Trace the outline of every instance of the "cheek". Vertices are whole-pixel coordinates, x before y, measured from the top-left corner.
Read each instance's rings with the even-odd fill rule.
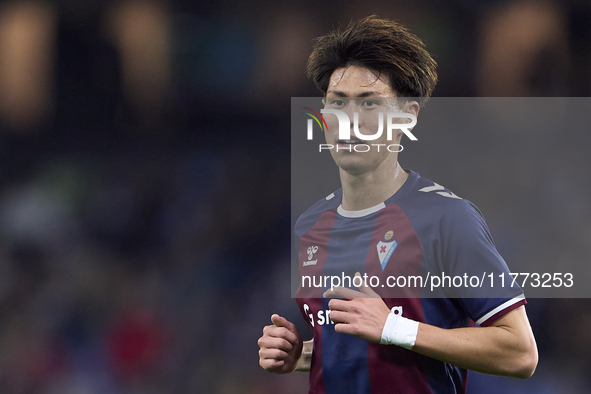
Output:
[[[381,127],[382,130],[382,136],[385,135],[385,124],[383,120],[380,122],[380,118],[378,114],[372,114],[370,115],[365,115],[363,119],[363,128],[366,134],[376,134]]]
[[[338,118],[333,114],[325,114],[325,119],[328,129],[329,132],[338,132],[339,122],[338,123]]]

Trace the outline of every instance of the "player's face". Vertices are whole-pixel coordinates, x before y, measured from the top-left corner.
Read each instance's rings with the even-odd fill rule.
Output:
[[[370,172],[380,168],[388,169],[396,166],[397,154],[388,151],[387,146],[392,145],[391,150],[397,150],[394,144],[399,144],[401,134],[396,134],[394,140],[387,140],[386,125],[386,112],[401,112],[396,107],[396,93],[388,84],[385,75],[378,79],[375,73],[368,69],[360,66],[351,65],[345,68],[336,69],[331,76],[325,100],[325,108],[341,110],[347,114],[351,122],[351,139],[347,141],[340,140],[337,115],[325,114],[328,129],[325,136],[327,144],[335,146],[331,151],[332,157],[341,170],[355,175]],[[367,135],[375,135],[379,127],[379,112],[383,113],[383,134],[378,139],[363,141],[354,135],[354,112],[358,112],[358,125],[360,134]],[[367,148],[360,146],[364,143],[370,147],[369,151],[364,152]],[[383,144],[378,151],[377,144]]]

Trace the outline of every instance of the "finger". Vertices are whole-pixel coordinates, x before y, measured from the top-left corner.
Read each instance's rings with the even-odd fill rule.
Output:
[[[277,326],[272,325],[268,325],[263,327],[263,335],[269,334],[268,333],[268,332],[276,327]]]
[[[286,340],[293,345],[298,341],[298,336],[294,333],[284,327],[268,326],[269,328],[264,330],[264,336],[277,338],[281,338]]]
[[[263,348],[259,350],[259,355],[260,359],[280,360],[284,360],[288,357],[288,353],[278,349],[273,349]]]
[[[368,298],[369,296],[365,294],[355,290],[339,286],[328,290],[324,292],[323,297],[326,298],[341,298],[345,299],[362,298]]]
[[[376,298],[381,298],[372,288],[367,285],[366,281],[363,280],[359,272],[356,272],[355,277],[358,278],[359,282],[362,284],[358,287],[361,293],[362,293],[369,297]]]
[[[263,348],[278,349],[288,352],[292,350],[294,346],[293,344],[282,338],[277,338],[268,336],[264,336],[259,339],[257,343],[258,343],[259,347]]]
[[[344,334],[355,335],[357,334],[357,330],[356,327],[350,324],[338,323],[339,324],[335,324],[335,332]]]
[[[342,311],[347,312],[351,310],[350,306],[351,302],[350,300],[332,299],[328,302],[328,306],[331,311],[331,313],[334,311]]]
[[[260,358],[259,363],[262,368],[266,370],[271,371],[278,369],[284,366],[285,362],[284,360],[265,359],[261,359]]]
[[[349,314],[347,312],[339,311],[332,311],[331,309],[330,318],[335,324],[338,323],[347,323],[347,319],[349,318]]]

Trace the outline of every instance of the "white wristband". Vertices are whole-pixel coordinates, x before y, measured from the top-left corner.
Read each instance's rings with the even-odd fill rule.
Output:
[[[411,350],[414,346],[418,332],[419,322],[401,316],[400,311],[399,310],[397,315],[392,307],[392,311],[388,316],[382,332],[380,344],[391,344],[403,347],[409,350]]]

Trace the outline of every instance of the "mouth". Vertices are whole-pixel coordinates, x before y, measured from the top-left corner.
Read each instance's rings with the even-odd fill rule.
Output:
[[[340,140],[340,139],[336,142],[340,145],[346,146],[350,146],[354,145],[363,144],[364,142],[360,140],[356,139],[354,139]]]

